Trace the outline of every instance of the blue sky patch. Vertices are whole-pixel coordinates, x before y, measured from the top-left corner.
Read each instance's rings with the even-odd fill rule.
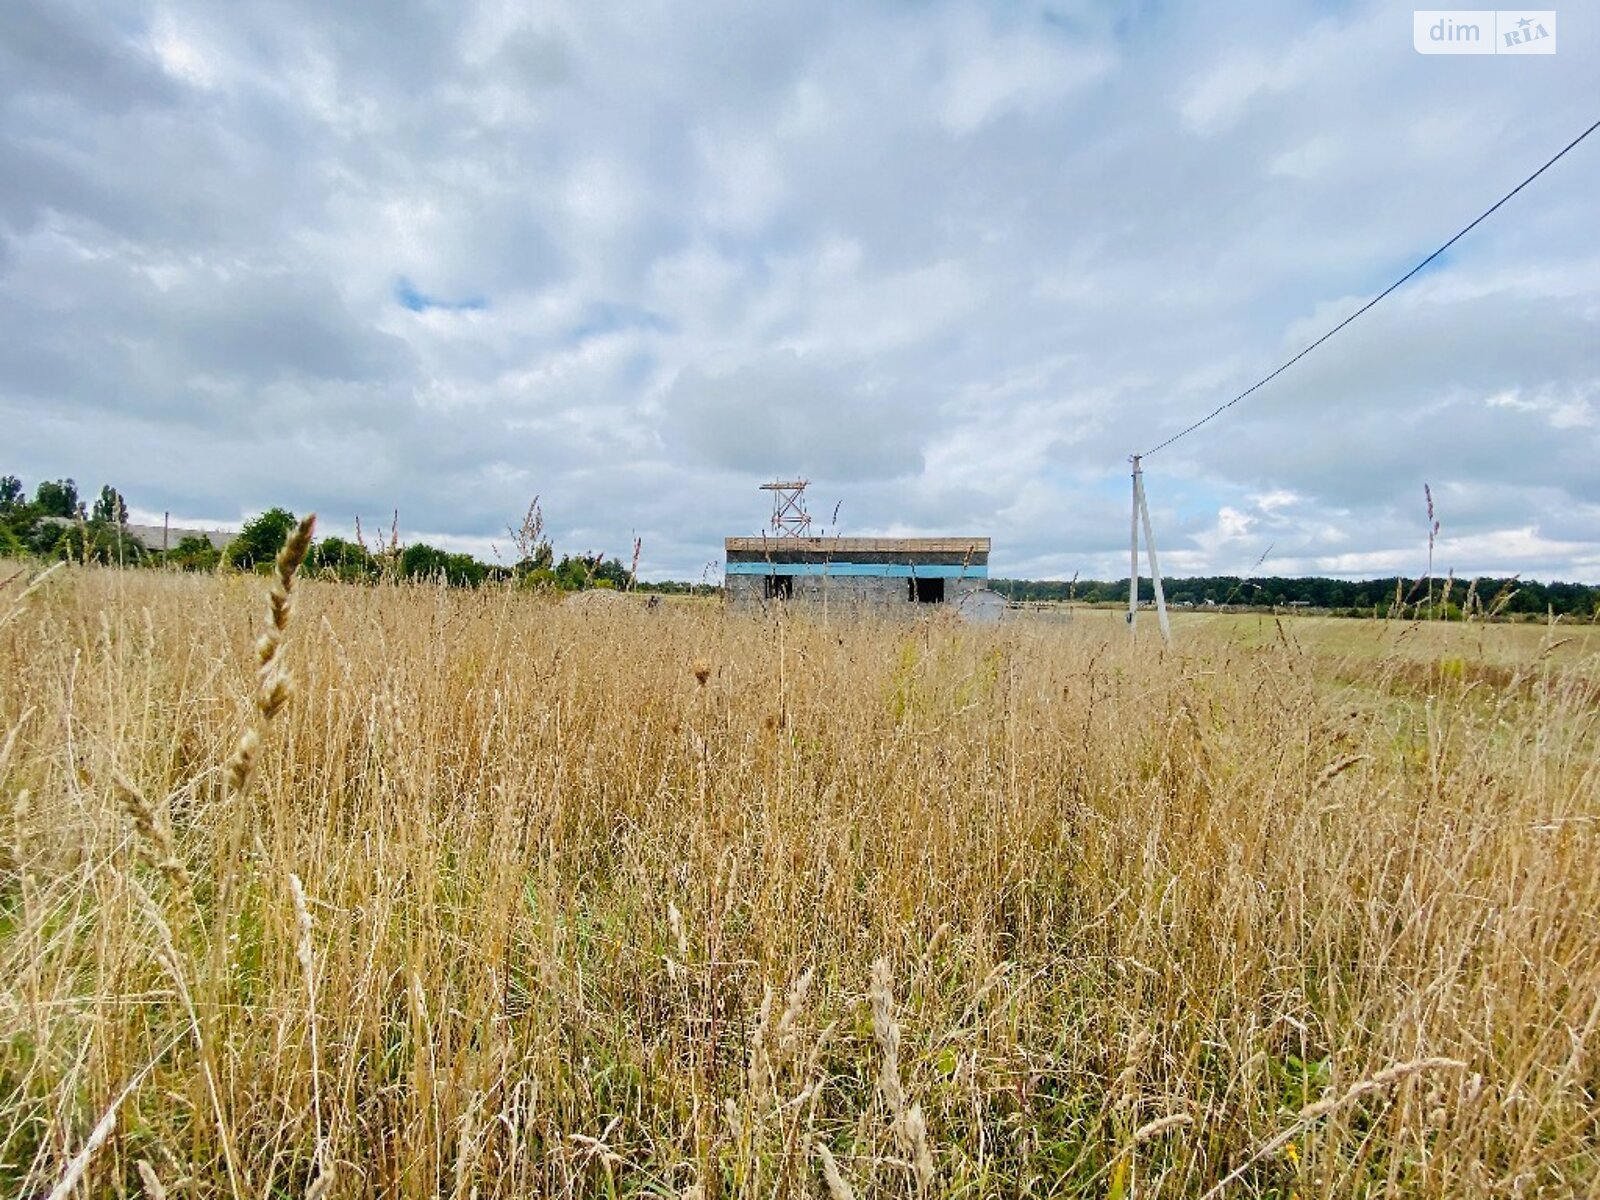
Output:
[[[469,297],[458,299],[445,299],[423,293],[407,278],[401,277],[395,285],[394,293],[396,301],[403,307],[413,312],[422,312],[430,310],[459,311],[480,311],[488,308],[488,301],[482,297]]]
[[[672,332],[672,326],[657,313],[641,306],[604,301],[588,305],[581,323],[568,335],[574,343],[592,337],[625,330],[647,330],[657,332]]]

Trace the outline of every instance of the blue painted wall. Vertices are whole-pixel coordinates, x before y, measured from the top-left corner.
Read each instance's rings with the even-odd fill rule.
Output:
[[[987,565],[937,564],[879,564],[839,562],[815,563],[728,562],[725,567],[728,575],[793,575],[847,577],[912,578],[983,579],[988,577]]]

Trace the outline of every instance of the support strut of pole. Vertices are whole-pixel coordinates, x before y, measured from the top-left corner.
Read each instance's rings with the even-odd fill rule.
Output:
[[[1135,629],[1138,606],[1138,553],[1140,529],[1142,525],[1155,599],[1159,627],[1165,643],[1171,644],[1170,624],[1164,598],[1164,591],[1153,534],[1153,530],[1143,487],[1140,456],[1134,454],[1131,458],[1132,466],[1132,509],[1130,527],[1130,568],[1128,621],[1131,634]]]
[[[1133,456],[1131,460],[1133,465],[1132,486],[1132,504],[1130,530],[1130,556],[1129,601],[1127,619],[1131,636],[1135,630],[1138,601],[1138,561],[1139,515],[1141,500],[1140,473],[1139,456]]]

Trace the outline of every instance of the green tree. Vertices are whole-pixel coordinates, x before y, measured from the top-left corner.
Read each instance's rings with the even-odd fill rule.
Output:
[[[594,568],[592,572],[592,582],[596,585],[608,585],[618,590],[625,590],[629,582],[629,571],[615,556],[607,561],[596,555]]]
[[[331,571],[341,580],[354,581],[370,578],[377,573],[377,565],[367,550],[359,544],[337,537],[329,537],[318,543],[312,552],[312,563],[318,570]]]
[[[52,529],[55,536],[51,539],[46,553],[50,556],[77,562],[96,562],[109,565],[135,564],[144,558],[144,549],[136,539],[124,535],[120,527],[99,522],[67,524],[44,524],[40,530]]]
[[[564,555],[554,571],[556,585],[562,590],[573,591],[581,590],[588,585],[592,569],[592,560],[581,556],[576,557]]]
[[[34,522],[25,540],[29,548],[35,553],[44,557],[63,557],[66,555],[57,553],[57,548],[65,539],[68,526],[58,521],[39,520]]]
[[[0,556],[15,556],[27,552],[36,533],[38,518],[37,509],[28,503],[22,483],[16,476],[8,475],[0,479]]]
[[[469,555],[463,553],[448,556],[446,565],[447,577],[450,583],[459,586],[480,586],[488,575],[489,568]]]
[[[401,556],[400,565],[400,572],[404,577],[430,579],[448,571],[450,556],[445,552],[424,543],[417,543],[406,547]]]
[[[128,511],[124,499],[118,491],[110,485],[104,485],[98,498],[93,505],[91,519],[95,521],[109,524],[126,525],[128,517]]]
[[[518,561],[514,568],[514,573],[519,576],[542,571],[551,571],[554,560],[553,547],[549,541],[541,541],[534,549],[532,553]]]
[[[274,507],[245,523],[238,536],[229,543],[226,552],[227,561],[234,566],[247,569],[272,562],[277,553],[296,524],[296,519],[292,511],[279,507]]]
[[[176,547],[168,552],[167,561],[186,571],[210,571],[215,569],[222,557],[222,553],[209,539],[193,535],[187,535],[180,539]]]
[[[490,569],[467,554],[452,554],[421,542],[406,548],[401,557],[400,571],[404,577],[422,579],[437,579],[442,576],[448,584],[455,586],[477,586],[487,578]]]
[[[555,590],[559,585],[555,572],[549,568],[543,568],[528,571],[518,576],[518,586],[531,591]]]
[[[43,515],[69,519],[78,519],[84,517],[84,509],[74,481],[69,479],[41,482],[36,490],[34,503]]]

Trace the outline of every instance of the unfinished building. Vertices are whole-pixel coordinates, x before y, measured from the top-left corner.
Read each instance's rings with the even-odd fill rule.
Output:
[[[726,538],[725,587],[730,606],[747,607],[780,600],[808,600],[869,609],[890,610],[909,606],[959,603],[964,596],[987,588],[990,541],[987,537],[883,538],[788,536]]]

